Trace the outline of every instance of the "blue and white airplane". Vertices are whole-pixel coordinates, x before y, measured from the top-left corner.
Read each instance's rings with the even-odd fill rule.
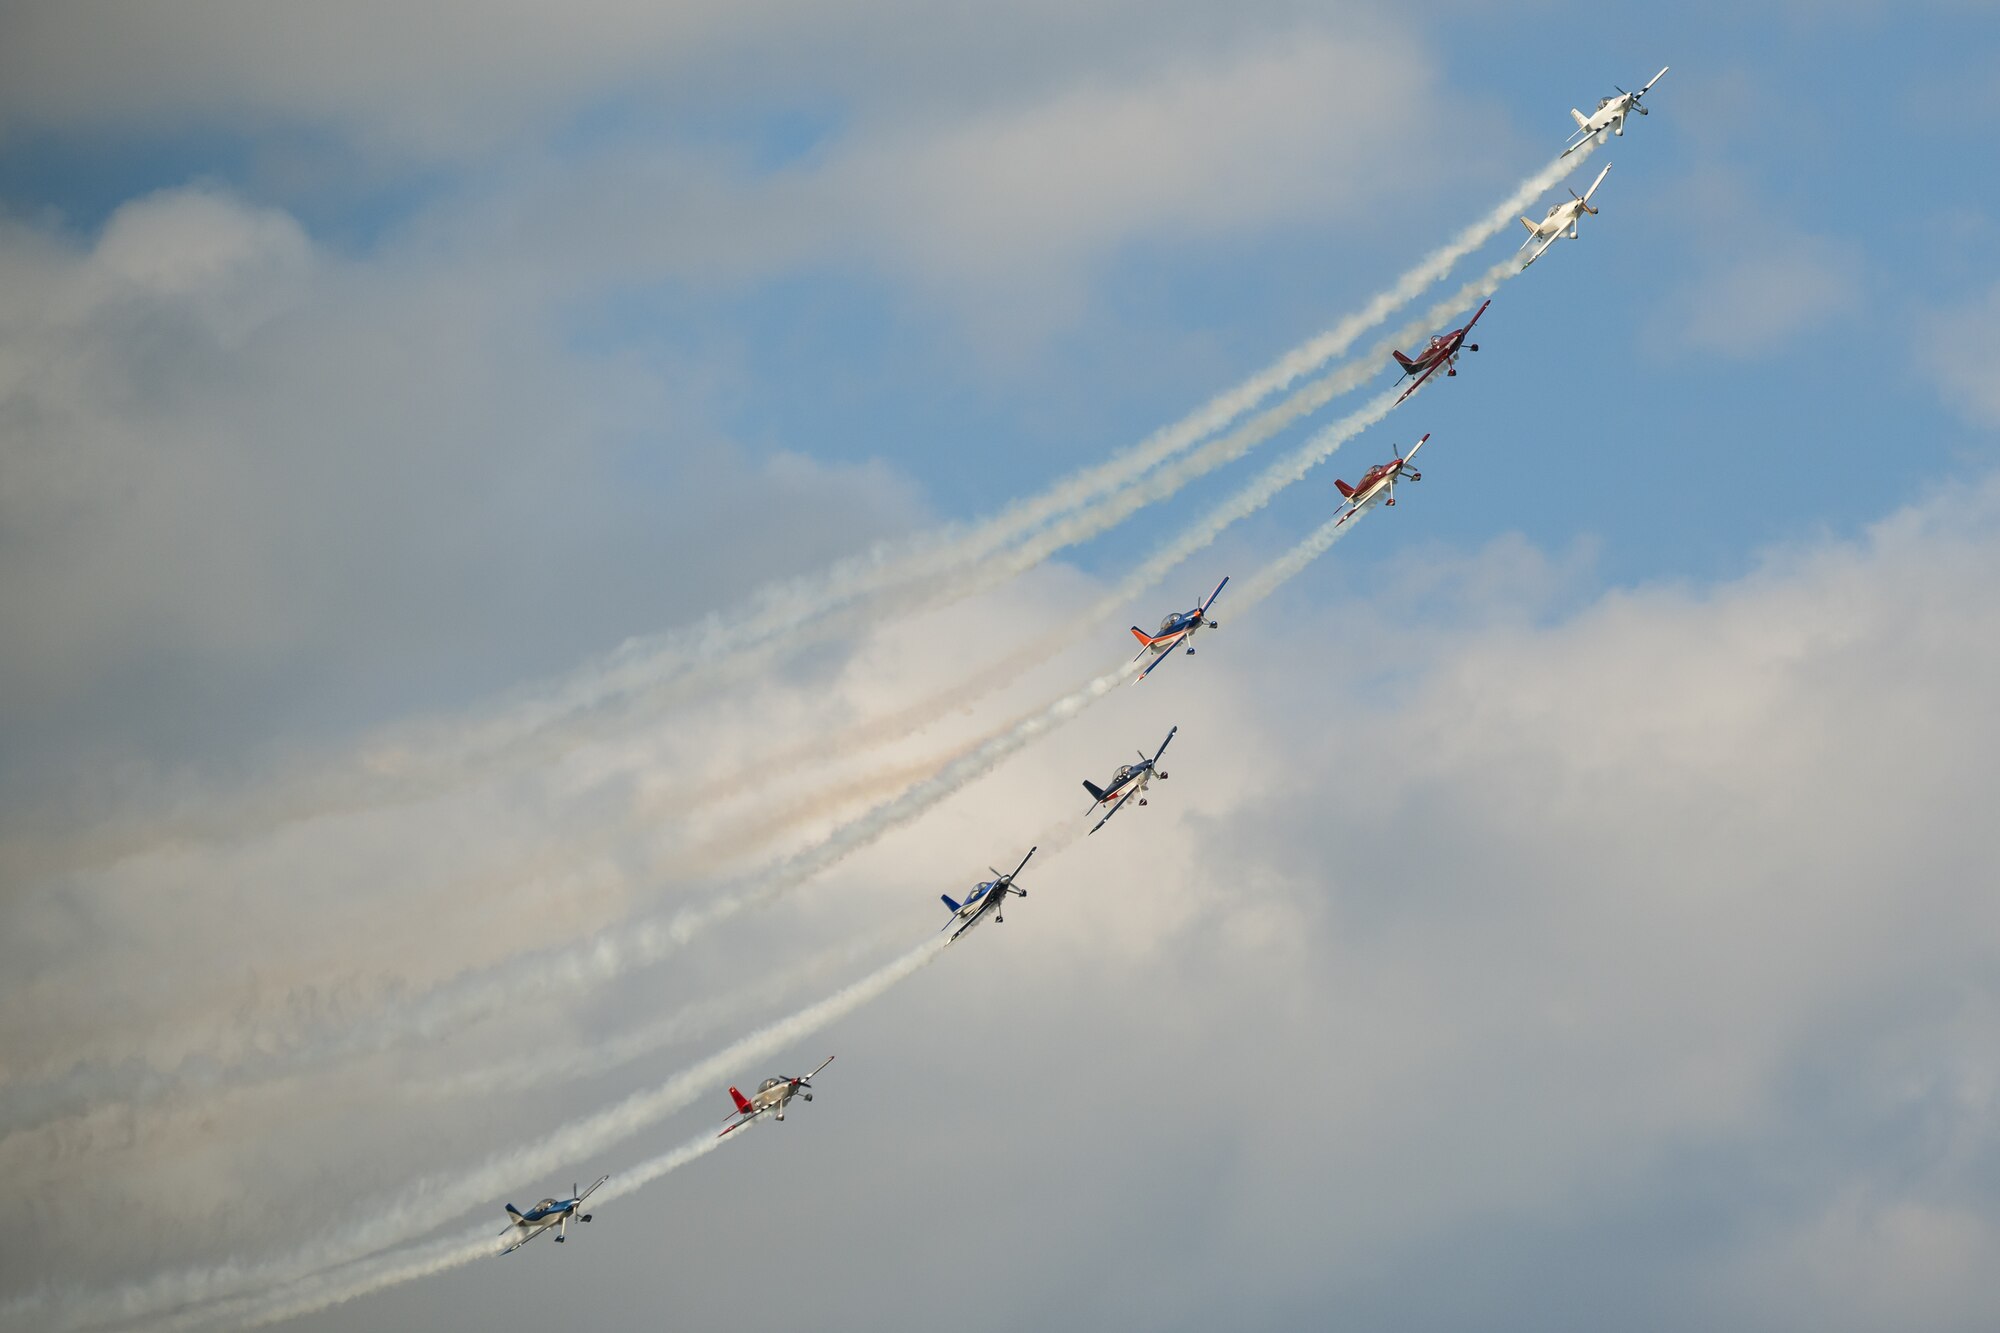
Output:
[[[577,1212],[585,1200],[608,1180],[607,1175],[598,1178],[590,1188],[578,1192],[573,1184],[573,1196],[564,1199],[544,1198],[524,1213],[509,1202],[504,1206],[514,1221],[500,1236],[515,1238],[501,1253],[510,1254],[553,1227],[557,1232],[556,1243],[565,1242],[568,1221],[575,1215],[580,1222],[590,1222],[591,1214]]]
[[[1195,633],[1204,628],[1219,628],[1219,623],[1207,617],[1209,609],[1229,580],[1227,575],[1195,609],[1169,615],[1162,621],[1157,634],[1148,635],[1136,625],[1130,631],[1142,646],[1134,662],[1151,652],[1157,655],[1155,660],[1139,673],[1137,680],[1143,680],[1169,656],[1173,648],[1185,644],[1188,654],[1194,653],[1192,642]]]
[[[958,927],[950,939],[953,943],[991,910],[996,922],[1005,920],[1001,915],[1007,895],[1025,897],[1025,890],[1014,886],[1014,880],[1039,848],[1032,847],[1014,872],[1004,874],[991,866],[996,879],[978,884],[962,904],[945,895],[941,895],[942,902],[953,914],[941,929],[950,929],[955,923]]]
[[[1100,787],[1086,778],[1082,784],[1093,798],[1093,810],[1109,804],[1109,809],[1090,831],[1093,835],[1135,795],[1139,797],[1138,805],[1148,804],[1144,794],[1154,776],[1166,781],[1169,775],[1158,767],[1160,759],[1177,732],[1175,725],[1154,756],[1149,758],[1139,751],[1139,764],[1121,766],[1106,786]]]

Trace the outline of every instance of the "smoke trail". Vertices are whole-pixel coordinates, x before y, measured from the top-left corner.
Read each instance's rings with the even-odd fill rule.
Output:
[[[644,697],[666,679],[677,682],[676,696],[724,682],[743,668],[744,654],[782,651],[788,641],[871,598],[902,588],[943,585],[941,597],[965,595],[954,576],[1029,538],[1046,524],[1092,501],[1113,495],[1324,364],[1348,352],[1359,337],[1420,295],[1550,188],[1583,164],[1597,146],[1588,141],[1568,157],[1555,159],[1525,179],[1507,199],[1429,254],[1358,311],[1144,440],[976,524],[952,525],[842,560],[831,569],[762,588],[747,612],[711,614],[694,625],[632,640],[560,680],[523,690],[485,721],[456,721],[377,742],[350,769],[263,792],[229,812],[177,810],[121,835],[96,835],[82,863],[117,859],[175,837],[210,837],[434,795],[491,772],[503,760],[517,768],[560,757],[618,721],[617,700]],[[1073,540],[1051,534],[1004,562],[1010,573],[1030,567]],[[37,849],[43,874],[66,864],[54,849]],[[1273,424],[1221,456],[1225,462],[1280,427]],[[1163,495],[1155,490],[1138,503],[1115,507],[1119,518]],[[1360,382],[1354,379],[1318,398],[1316,406]],[[1107,524],[1091,523],[1081,529],[1086,536]]]
[[[746,1065],[769,1057],[862,1007],[934,961],[945,947],[946,937],[936,936],[816,1003],[768,1024],[656,1086],[633,1093],[608,1108],[571,1122],[540,1140],[493,1157],[466,1173],[420,1181],[343,1229],[324,1236],[283,1257],[253,1264],[239,1262],[170,1274],[104,1292],[73,1294],[59,1302],[56,1328],[80,1328],[138,1319],[222,1300],[247,1290],[266,1289],[333,1268],[430,1230],[473,1208],[491,1207],[510,1190],[592,1156],[726,1085]],[[367,1277],[323,1292],[311,1308],[324,1308],[374,1289],[381,1276],[371,1270]],[[50,1296],[21,1298],[0,1309],[9,1321],[45,1304]],[[186,1309],[188,1319],[208,1323],[213,1313]],[[404,1267],[400,1261],[388,1260],[383,1269]],[[498,1249],[490,1240],[483,1253]]]
[[[586,944],[529,958],[533,983],[551,993],[574,991],[658,960],[703,929],[777,897],[936,804],[1053,725],[1030,717],[840,829],[823,842],[708,906],[606,932]],[[1373,373],[1364,363],[1324,378],[1235,431],[1050,529],[1009,558],[980,565],[958,594],[1012,577],[1058,549],[1107,529],[1143,506],[1165,498]],[[1351,438],[1384,418],[1398,401],[1399,385],[1313,437],[1215,510],[1156,550],[1077,623],[1094,623],[1158,581],[1167,569],[1214,542],[1228,526],[1261,508]],[[410,1040],[433,1036],[489,1013],[508,998],[515,983],[484,974],[460,984],[447,983],[410,1012],[388,1015],[355,1028],[329,1044],[260,1058],[258,1064],[283,1072],[317,1060],[386,1049]],[[1521,271],[1511,258],[1502,261],[1384,342],[1384,349],[1407,341],[1469,306]],[[115,1084],[149,1099],[174,1086],[173,1076],[132,1064],[77,1071],[68,1081],[88,1083],[88,1094],[102,1096]],[[1092,682],[1081,705],[1059,700],[1049,707],[1065,719],[1099,696]],[[35,1086],[8,1099],[26,1095],[45,1117],[54,1091]]]
[[[472,1235],[445,1241],[420,1252],[353,1266],[344,1276],[312,1282],[308,1277],[430,1228],[500,1194],[517,1180],[544,1174],[630,1135],[687,1104],[742,1064],[778,1051],[860,1007],[937,959],[947,944],[939,935],[818,1004],[764,1028],[655,1088],[631,1095],[613,1107],[567,1126],[542,1141],[493,1159],[469,1175],[419,1186],[391,1210],[376,1212],[358,1226],[283,1260],[184,1273],[64,1305],[70,1326],[136,1318],[189,1304],[222,1301],[247,1287],[292,1281],[293,1288],[267,1297],[252,1311],[228,1310],[229,1316],[260,1324],[324,1309],[382,1288],[456,1267],[497,1250],[495,1242]],[[1320,556],[1365,517],[1365,511],[1346,524],[1331,516],[1297,545],[1244,580],[1236,613],[1247,613]],[[603,1193],[606,1202],[626,1194],[709,1150],[698,1140],[650,1160]],[[220,1305],[185,1312],[183,1321],[210,1322],[224,1312]],[[18,1314],[43,1303],[34,1299],[12,1302],[5,1313]],[[1098,680],[1116,683],[1133,673],[1124,671]]]

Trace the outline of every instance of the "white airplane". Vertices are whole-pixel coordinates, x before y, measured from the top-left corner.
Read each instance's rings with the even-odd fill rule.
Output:
[[[809,1074],[801,1076],[775,1076],[764,1080],[753,1096],[747,1097],[734,1085],[728,1089],[737,1109],[728,1117],[732,1121],[717,1137],[722,1137],[768,1113],[781,1123],[785,1118],[785,1106],[796,1095],[803,1095],[807,1102],[812,1101],[811,1080],[832,1063],[835,1057],[830,1057]]]
[[[545,1198],[524,1213],[509,1203],[504,1207],[514,1220],[501,1236],[515,1238],[501,1253],[510,1254],[553,1227],[557,1231],[556,1240],[559,1244],[566,1240],[567,1223],[574,1214],[580,1222],[590,1222],[591,1214],[578,1214],[577,1210],[585,1200],[608,1180],[608,1175],[599,1177],[588,1190],[577,1191],[574,1185],[572,1196],[564,1199]]]
[[[1629,93],[1619,87],[1617,96],[1600,99],[1597,110],[1588,116],[1573,107],[1572,115],[1579,128],[1572,141],[1564,151],[1563,157],[1592,139],[1602,142],[1606,131],[1622,137],[1627,116],[1634,111],[1642,116],[1650,113],[1641,103],[1643,97],[1669,68],[1664,67],[1638,91]]]
[[[1587,213],[1595,217],[1599,212],[1588,203],[1611,168],[1607,164],[1586,192],[1579,196],[1571,189],[1572,198],[1551,207],[1542,222],[1538,224],[1525,217],[1520,219],[1530,235],[1521,248],[1541,243],[1523,263],[1523,270],[1541,257],[1556,240],[1566,236],[1572,240],[1578,237],[1577,227],[1580,216]]]

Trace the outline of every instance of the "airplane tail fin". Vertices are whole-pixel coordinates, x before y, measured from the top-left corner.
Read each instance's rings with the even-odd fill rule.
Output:
[[[1417,367],[1416,363],[1399,351],[1392,351],[1392,354],[1399,365],[1407,372],[1414,372]]]
[[[960,904],[952,899],[947,895],[941,895],[941,900],[954,914],[962,910]]]
[[[521,1217],[520,1211],[510,1202],[505,1205],[506,1212],[517,1218]]]
[[[1355,493],[1355,488],[1351,486],[1343,480],[1335,479],[1335,485],[1342,497],[1351,499]]]
[[[1539,234],[1535,223],[1523,215],[1520,219],[1522,224],[1527,230],[1531,237]]]
[[[1589,119],[1579,110],[1572,108],[1571,114],[1578,125],[1580,129],[1589,129]]]
[[[1130,631],[1142,646],[1150,647],[1155,641],[1153,637],[1148,635],[1138,626],[1131,626]]]
[[[1085,779],[1082,784],[1089,794],[1097,801],[1101,802],[1105,797],[1105,791],[1090,780]]]
[[[739,1113],[747,1113],[753,1109],[752,1104],[740,1091],[737,1087],[731,1086],[729,1091]]]

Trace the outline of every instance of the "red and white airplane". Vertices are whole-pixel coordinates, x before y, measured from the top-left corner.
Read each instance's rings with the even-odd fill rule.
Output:
[[[1465,338],[1490,305],[1490,299],[1483,304],[1466,325],[1431,338],[1427,347],[1415,358],[1407,357],[1399,351],[1392,352],[1404,375],[1416,378],[1397,400],[1398,405],[1421,387],[1438,368],[1444,367],[1448,376],[1457,375],[1455,363],[1461,349],[1474,352],[1479,350],[1478,345],[1465,343]]]
[[[794,1096],[802,1095],[807,1102],[812,1101],[811,1080],[833,1062],[834,1056],[830,1057],[809,1074],[800,1076],[774,1076],[763,1081],[753,1096],[746,1097],[735,1085],[728,1089],[737,1109],[728,1117],[732,1122],[716,1137],[721,1138],[766,1114],[774,1114],[776,1120],[783,1122],[787,1105]]]
[[[1336,487],[1349,506],[1336,525],[1340,525],[1379,499],[1389,506],[1395,505],[1394,488],[1397,479],[1419,481],[1422,475],[1406,464],[1429,438],[1427,432],[1407,452],[1388,462],[1371,467],[1354,486],[1336,478]]]

